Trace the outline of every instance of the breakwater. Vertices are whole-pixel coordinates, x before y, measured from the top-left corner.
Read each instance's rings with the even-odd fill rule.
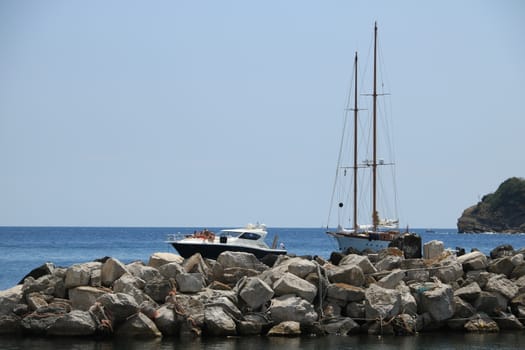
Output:
[[[525,316],[525,265],[523,252],[507,247],[496,249],[488,256],[476,251],[460,256],[444,250],[439,241],[425,244],[425,258],[409,259],[397,248],[389,248],[375,255],[334,255],[329,259],[285,256],[263,263],[250,254],[225,252],[215,261],[204,259],[198,254],[186,259],[174,254],[154,253],[146,264],[140,261],[125,264],[112,257],[62,268],[49,263],[33,271],[20,285],[0,292],[0,332],[4,334],[24,334],[44,336],[158,337],[165,336],[189,337],[243,335],[355,334],[405,334],[442,329],[451,329],[472,332],[493,332],[510,329],[522,329]]]

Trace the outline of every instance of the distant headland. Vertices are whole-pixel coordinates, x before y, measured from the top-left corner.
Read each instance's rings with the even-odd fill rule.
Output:
[[[525,178],[512,177],[504,181],[498,188],[496,192],[485,195],[479,203],[466,209],[458,220],[457,226],[460,233],[474,233],[487,232],[510,233],[521,233],[525,232]]]

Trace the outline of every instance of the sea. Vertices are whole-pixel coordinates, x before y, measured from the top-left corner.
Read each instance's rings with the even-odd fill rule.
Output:
[[[147,262],[154,252],[177,252],[165,241],[168,234],[191,233],[204,227],[0,227],[0,291],[15,286],[31,270],[47,262],[64,267],[108,256],[118,259],[126,264],[135,261]],[[166,339],[151,341],[120,339],[109,340],[83,339],[56,339],[0,337],[0,349],[40,349],[44,350],[73,349],[127,349],[264,349],[384,349],[461,349],[520,349],[525,343],[525,331],[494,334],[432,333],[406,337],[384,336],[339,336],[284,338],[250,337],[206,338],[182,341],[178,339]],[[433,240],[442,241],[447,249],[463,248],[467,252],[477,249],[488,255],[492,249],[503,244],[510,244],[516,249],[525,248],[525,234],[459,234],[456,229],[410,229],[421,236],[423,244]],[[327,259],[333,251],[337,251],[337,243],[325,233],[326,228],[276,228],[268,227],[267,243],[271,244],[277,235],[277,241],[283,243],[290,254],[301,256],[318,256]],[[222,227],[207,227],[210,231],[219,231]]]

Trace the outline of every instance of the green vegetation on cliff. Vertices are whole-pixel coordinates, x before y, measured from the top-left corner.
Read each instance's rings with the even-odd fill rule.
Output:
[[[507,232],[512,233],[521,232],[525,232],[525,179],[522,178],[512,177],[503,182],[498,188],[496,192],[485,195],[479,203],[465,210],[462,215],[458,220],[458,230],[460,233],[483,232]]]

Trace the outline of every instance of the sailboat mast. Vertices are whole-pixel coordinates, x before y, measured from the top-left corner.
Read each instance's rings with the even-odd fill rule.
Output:
[[[377,90],[376,74],[377,72],[377,22],[375,22],[374,35],[374,50],[373,85],[373,162],[372,166],[373,176],[373,207],[372,216],[374,232],[378,230],[377,229],[379,219],[377,211],[377,191],[376,193],[377,187],[377,119],[376,112]]]
[[[357,88],[358,78],[357,76],[358,72],[358,55],[356,51],[355,56],[354,68],[355,70],[354,76],[355,76],[354,101],[354,160],[353,173],[354,177],[353,204],[353,216],[354,232],[357,232],[358,228],[357,217],[357,175],[358,170],[357,157],[358,157],[357,150],[358,144],[357,140],[358,134],[358,98]]]

